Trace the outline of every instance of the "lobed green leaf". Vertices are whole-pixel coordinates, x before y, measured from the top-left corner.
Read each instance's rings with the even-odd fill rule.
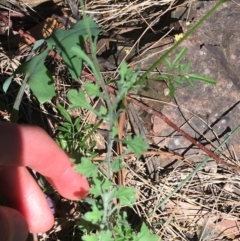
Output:
[[[144,141],[142,136],[137,136],[132,138],[129,134],[126,139],[126,140],[122,141],[127,144],[128,148],[129,151],[132,152],[130,151],[134,152],[137,157],[140,157],[142,153],[142,152],[146,151],[148,147],[148,143],[147,143]]]
[[[137,240],[135,241],[145,241],[149,240],[154,241],[158,241],[159,239],[158,235],[151,234],[148,228],[144,222],[141,227],[141,229],[137,236]]]
[[[136,200],[136,190],[132,187],[128,187],[120,186],[115,190],[114,194],[114,198],[115,197],[119,199],[119,204],[123,206],[127,206],[132,207]]]
[[[86,19],[78,21],[75,25],[73,25],[71,29],[66,30],[60,29],[56,30],[51,36],[46,39],[49,48],[55,48],[60,55],[61,55],[69,70],[73,79],[76,80],[80,75],[82,71],[83,58],[74,51],[72,51],[72,47],[77,47],[80,49],[84,49],[84,43],[88,36],[87,27],[86,29],[85,20],[88,24],[92,35],[96,37],[102,31],[94,21],[90,17]]]
[[[90,110],[94,110],[93,108],[87,101],[84,93],[83,90],[80,89],[79,91],[72,89],[67,93],[68,100],[72,103],[69,107],[69,109],[82,107],[83,108]]]
[[[97,172],[97,166],[93,164],[90,160],[84,157],[81,158],[81,163],[76,165],[75,168],[75,170],[79,173],[80,173],[86,177],[90,177],[94,172]]]
[[[44,64],[45,59],[48,53],[46,50],[44,52],[36,56],[30,60],[24,63],[20,66],[18,68],[15,72],[15,74],[19,73],[28,74],[28,83],[33,93],[41,104],[45,103],[47,101],[51,100],[54,95],[55,97],[55,93],[54,82],[50,73]]]

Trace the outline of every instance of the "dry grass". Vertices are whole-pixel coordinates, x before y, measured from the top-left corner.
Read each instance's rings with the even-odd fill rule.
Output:
[[[97,20],[98,24],[108,31],[116,28],[121,29],[124,27],[136,27],[144,23],[150,27],[159,20],[162,15],[168,11],[172,9],[172,7],[176,2],[171,0],[169,1],[143,1],[113,1],[112,3],[108,1],[91,1],[86,5],[86,9],[87,13],[92,14]]]

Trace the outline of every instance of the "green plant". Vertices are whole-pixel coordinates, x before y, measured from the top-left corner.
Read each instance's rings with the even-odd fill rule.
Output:
[[[69,30],[58,30],[45,40],[37,43],[34,48],[35,56],[31,59],[23,64],[16,70],[14,74],[25,74],[24,81],[14,105],[14,109],[17,113],[22,95],[27,85],[29,85],[33,93],[42,104],[48,101],[55,95],[54,83],[50,73],[45,65],[45,60],[50,51],[55,50],[62,58],[68,68],[73,79],[76,80],[81,74],[84,62],[88,65],[97,80],[95,84],[86,80],[81,90],[72,89],[68,92],[67,96],[70,103],[69,109],[79,108],[83,108],[92,112],[100,119],[99,123],[103,120],[108,122],[109,126],[109,139],[105,161],[101,163],[93,164],[91,160],[94,154],[92,151],[94,144],[90,147],[91,151],[88,150],[89,146],[85,143],[91,134],[97,129],[98,125],[92,126],[82,127],[80,118],[72,119],[66,109],[61,105],[57,105],[59,111],[65,119],[63,123],[58,127],[59,135],[57,141],[68,153],[73,154],[72,158],[76,165],[76,170],[89,178],[91,185],[91,196],[85,200],[92,209],[84,214],[81,221],[79,221],[78,226],[84,233],[82,240],[87,241],[103,240],[104,241],[117,241],[130,240],[134,241],[159,240],[158,236],[150,233],[149,229],[144,222],[139,231],[133,230],[127,220],[127,214],[124,210],[124,206],[132,208],[136,200],[136,193],[134,188],[130,187],[117,186],[113,181],[113,177],[112,173],[116,173],[124,167],[120,156],[112,159],[112,150],[115,141],[122,142],[126,148],[122,156],[132,151],[138,158],[144,150],[145,152],[148,147],[141,136],[135,137],[128,135],[122,140],[116,138],[118,131],[117,127],[118,119],[124,108],[123,101],[125,97],[133,87],[143,84],[147,81],[148,74],[159,64],[164,60],[171,72],[177,71],[180,73],[174,74],[165,74],[156,78],[169,81],[171,97],[175,96],[173,83],[181,84],[184,78],[192,87],[193,84],[192,79],[202,80],[213,83],[211,79],[188,73],[190,66],[190,62],[183,64],[180,63],[186,51],[184,47],[172,62],[167,58],[168,54],[173,50],[201,24],[196,25],[192,30],[169,51],[168,51],[141,76],[139,76],[139,70],[130,70],[125,62],[120,66],[119,73],[119,78],[115,80],[118,91],[115,99],[110,98],[105,82],[99,70],[96,55],[96,45],[97,37],[101,30],[93,20],[85,16],[82,20],[78,22]],[[103,99],[107,106],[101,106],[99,110],[95,109],[89,104],[88,99],[93,97]],[[90,44],[92,53],[91,57],[86,54],[84,50],[84,42],[88,39]],[[4,83],[4,90],[7,91],[8,87],[12,80],[13,75]],[[86,136],[85,131],[91,131]]]
[[[93,148],[95,147],[96,143],[95,141],[92,141],[91,144],[87,144],[88,137],[92,136],[92,135],[101,123],[101,120],[99,123],[95,124],[95,126],[88,124],[83,125],[81,122],[81,118],[80,117],[73,119],[67,111],[61,104],[57,104],[58,111],[59,111],[64,118],[65,119],[57,128],[57,129],[59,133],[56,140],[59,145],[68,153],[69,153],[71,158],[75,158],[75,155],[80,156],[89,155],[92,157],[96,156],[94,155]]]
[[[141,82],[145,80],[149,73],[150,73],[158,66],[163,62],[165,58],[169,56],[170,52],[171,53],[180,46],[181,43],[185,40],[199,28],[201,24],[209,18],[224,2],[229,1],[227,0],[219,0],[213,8],[202,17],[190,30],[186,32],[182,38],[181,38],[168,50],[154,63],[150,66],[148,70],[141,76],[139,81]]]
[[[78,226],[87,233],[81,238],[86,241],[93,240],[122,240],[126,239],[125,235],[132,240],[144,240],[149,237],[153,240],[158,240],[157,236],[151,234],[144,223],[138,235],[131,229],[130,225],[120,225],[124,222],[127,223],[125,214],[122,208],[127,206],[131,208],[135,201],[136,195],[134,188],[128,188],[121,186],[117,186],[111,181],[113,177],[111,173],[115,173],[124,167],[120,160],[120,156],[110,162],[110,156],[112,152],[113,144],[117,131],[117,121],[123,109],[118,107],[124,97],[137,81],[137,73],[127,68],[126,62],[120,67],[120,78],[116,81],[119,91],[117,98],[111,102],[108,108],[103,107],[98,111],[93,108],[88,102],[85,96],[92,97],[100,97],[107,100],[100,90],[99,84],[86,82],[81,90],[70,90],[67,95],[71,104],[68,108],[84,108],[94,112],[98,117],[107,121],[111,124],[110,129],[110,140],[108,146],[108,156],[103,163],[96,165],[91,162],[91,160],[85,157],[75,160],[76,166],[76,170],[89,178],[92,187],[90,190],[92,197],[85,200],[91,206],[91,210],[84,215]],[[128,148],[122,155],[134,151],[136,156],[140,156],[142,151],[147,150],[147,145],[141,137],[134,137],[128,136],[123,141]],[[70,118],[67,114],[64,108],[59,108],[60,112],[71,122]],[[83,51],[76,50],[76,54],[82,55],[84,59],[90,61]],[[93,72],[98,71],[92,63],[91,67]]]
[[[170,98],[174,98],[175,90],[174,83],[179,84],[177,85],[182,85],[184,79],[191,87],[195,87],[194,86],[193,80],[202,81],[212,84],[216,84],[216,80],[193,73],[188,73],[191,67],[191,63],[188,59],[185,63],[181,63],[181,62],[187,50],[186,46],[185,48],[184,46],[176,56],[172,62],[170,61],[168,57],[163,58],[165,63],[166,63],[168,71],[168,73],[162,74],[157,78],[168,81],[170,92]]]
[[[51,36],[44,40],[38,40],[35,44],[32,51],[33,57],[28,60],[19,66],[13,74],[5,82],[2,89],[6,92],[11,84],[12,80],[16,74],[24,74],[24,80],[22,84],[14,104],[12,113],[11,117],[14,122],[19,118],[17,117],[21,100],[24,93],[25,89],[29,86],[33,93],[37,98],[40,103],[44,103],[51,100],[55,95],[54,80],[49,70],[46,68],[45,63],[46,58],[51,51],[57,51],[62,58],[66,65],[73,79],[75,80],[81,75],[83,59],[76,56],[72,48],[72,43],[75,43],[79,48],[84,49],[84,42],[87,38],[88,34],[85,23],[85,21],[88,21],[88,27],[91,31],[91,35],[96,37],[101,31],[101,30],[97,25],[91,18],[88,18],[84,21],[80,21],[75,24],[71,29],[67,30],[59,29],[54,32]]]

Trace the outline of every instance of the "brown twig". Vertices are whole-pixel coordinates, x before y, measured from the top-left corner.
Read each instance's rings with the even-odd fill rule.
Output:
[[[12,24],[6,16],[4,16],[1,12],[0,14],[0,20],[1,20],[10,28],[14,30],[18,31],[19,35],[25,38],[31,42],[31,43],[35,43],[36,41],[37,40],[28,33],[21,29],[14,29],[13,25]]]
[[[125,112],[127,111],[123,111],[120,116],[118,122],[118,136],[119,140],[122,140],[123,138],[123,134],[125,119]],[[125,170],[124,169],[120,169],[117,174],[118,180],[118,184],[121,185],[125,185],[125,179],[124,174]],[[122,143],[123,142],[119,141],[117,143],[117,154],[120,155],[123,153],[123,148]],[[127,103],[126,99],[124,99],[124,105]]]
[[[0,12],[3,16],[7,16],[8,18],[8,16],[13,17],[22,17],[26,16],[22,13],[13,11],[7,11],[1,10]]]
[[[8,19],[9,18],[4,15],[2,15],[4,14],[0,12],[0,20],[4,22],[4,24],[10,28],[12,28],[12,22]]]
[[[36,39],[28,33],[21,29],[18,29],[18,32],[20,36],[25,38],[31,42],[31,43],[35,43],[36,41]]]
[[[194,163],[191,161],[180,155],[176,153],[161,150],[157,150],[155,151],[146,151],[141,154],[143,156],[147,156],[152,155],[157,156],[161,155],[160,156],[174,157],[177,158],[186,162],[191,166],[194,166]],[[106,157],[104,156],[93,157],[92,161],[100,161],[98,162],[104,161]],[[136,155],[133,153],[128,153],[130,154],[125,154],[123,158],[126,158],[133,157]],[[111,159],[117,158],[116,157],[116,156],[112,156]]]

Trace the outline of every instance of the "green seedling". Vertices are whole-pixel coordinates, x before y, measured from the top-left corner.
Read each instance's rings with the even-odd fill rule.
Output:
[[[80,117],[78,117],[74,119],[70,116],[68,112],[62,105],[58,104],[57,103],[57,107],[59,111],[64,118],[65,119],[62,123],[62,124],[57,127],[58,133],[57,139],[56,140],[59,145],[68,153],[69,153],[71,158],[75,160],[80,157],[86,155],[90,156],[92,158],[96,155],[93,150],[96,144],[95,140],[90,142],[92,143],[88,145],[87,142],[88,140],[96,130],[101,123],[101,121],[95,125],[83,125]]]
[[[189,73],[191,67],[191,63],[188,59],[185,63],[182,63],[182,59],[183,59],[187,49],[186,47],[183,47],[172,62],[166,57],[164,58],[164,62],[166,63],[168,71],[168,73],[162,74],[155,78],[158,79],[168,81],[170,93],[170,98],[174,98],[175,94],[175,88],[174,84],[182,85],[185,80],[189,85],[189,86],[193,88],[194,86],[194,80],[197,81],[202,81],[211,84],[216,84],[216,82],[214,79],[206,77],[193,73]]]

